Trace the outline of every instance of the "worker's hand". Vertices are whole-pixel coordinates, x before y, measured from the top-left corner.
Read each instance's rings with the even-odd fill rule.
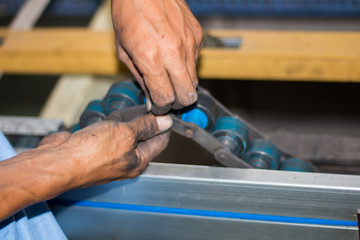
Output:
[[[144,171],[149,162],[163,150],[167,145],[170,133],[168,130],[172,124],[172,119],[168,116],[156,117],[150,114],[138,118],[128,123],[123,123],[117,122],[116,111],[105,121],[94,124],[72,134],[63,132],[50,135],[42,140],[38,149],[53,149],[58,152],[59,156],[64,155],[72,156],[65,159],[60,160],[64,163],[58,165],[58,170],[64,172],[60,175],[67,175],[69,179],[67,185],[70,188],[84,187],[108,182],[114,180],[119,180],[136,177]]]
[[[197,94],[196,89],[198,82],[196,71],[196,63],[200,53],[200,49],[202,45],[203,35],[201,27],[186,4],[184,0],[112,0],[112,15],[115,32],[117,50],[119,59],[126,65],[135,77],[141,86],[148,100],[146,104],[154,104],[147,107],[155,114],[164,114],[172,108],[177,109],[190,105],[197,100]]]
[[[53,198],[64,192],[75,188],[89,186],[115,180],[136,177],[145,169],[150,160],[158,154],[166,147],[169,137],[169,132],[165,132],[171,127],[172,123],[170,116],[155,117],[149,114],[138,118],[129,123],[123,123],[117,122],[118,118],[115,114],[105,121],[91,125],[73,134],[66,132],[54,133],[43,139],[37,148],[27,151],[7,160],[0,162],[0,221],[18,210],[35,203]]]

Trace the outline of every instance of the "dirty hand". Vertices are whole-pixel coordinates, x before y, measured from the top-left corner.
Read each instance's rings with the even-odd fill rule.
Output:
[[[192,14],[184,0],[112,0],[112,15],[115,32],[116,44],[119,59],[126,65],[135,77],[141,86],[148,100],[148,106],[154,114],[163,114],[167,112],[172,108],[177,109],[193,104],[197,99],[197,95],[196,88],[198,84],[196,69],[196,63],[200,53],[200,49],[202,45],[203,37],[201,26]]]
[[[0,202],[0,220],[21,209],[34,203],[50,199],[68,190],[104,183],[114,180],[119,180],[136,177],[144,171],[150,160],[160,153],[167,145],[169,138],[169,129],[173,123],[169,116],[156,117],[149,114],[140,117],[128,123],[116,122],[117,116],[110,116],[108,120],[91,125],[72,134],[68,132],[61,132],[52,134],[42,140],[37,148],[27,151],[7,160],[0,162]]]
[[[63,150],[72,156],[66,162],[68,175],[72,177],[71,181],[74,188],[94,185],[104,183],[115,180],[120,180],[130,178],[134,178],[144,171],[149,162],[163,150],[167,146],[170,132],[168,130],[172,124],[172,119],[168,116],[156,117],[150,114],[139,117],[128,123],[123,123],[117,122],[116,111],[107,120],[89,126],[73,134],[61,132],[59,135],[53,134],[42,140],[40,148],[53,148],[58,145],[59,155]]]

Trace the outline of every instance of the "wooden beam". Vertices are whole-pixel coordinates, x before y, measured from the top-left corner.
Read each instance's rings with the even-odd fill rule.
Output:
[[[21,8],[20,9],[12,20],[9,25],[9,30],[12,31],[28,30],[32,29],[35,24],[42,14],[43,12],[46,8],[50,1],[51,0],[26,0],[26,2],[22,4]],[[7,30],[6,32],[2,32],[3,36],[0,36],[2,42],[4,37],[6,37],[7,33]],[[0,80],[2,77],[3,73],[1,67],[0,70]]]
[[[57,74],[66,73],[87,73],[110,74],[118,71],[118,64],[115,51],[113,36],[112,31],[102,32],[97,32],[81,29],[72,29],[48,30],[37,30],[26,32],[16,32],[9,34],[0,50],[0,69],[6,72],[13,73],[53,73]]]
[[[2,38],[2,39],[6,37],[8,33],[8,32],[7,28],[0,28],[0,38]]]
[[[203,49],[199,66],[199,76],[207,78],[223,78],[232,79],[243,78],[247,79],[280,80],[335,81],[360,81],[360,33],[352,32],[314,32],[292,31],[263,31],[213,30],[208,33],[221,38],[242,38],[242,44],[239,48],[234,50],[226,49]]]
[[[221,38],[242,38],[242,43],[238,49],[210,48],[203,48],[197,72],[201,78],[284,80],[331,81],[360,82],[360,33],[354,32],[320,32],[288,31],[227,31],[223,30],[219,31],[211,30],[210,33]],[[0,68],[7,72],[20,73],[80,73],[113,74],[119,73],[125,69],[117,60],[112,31],[93,31],[81,29],[43,29],[26,32],[16,32],[9,35],[0,50]]]

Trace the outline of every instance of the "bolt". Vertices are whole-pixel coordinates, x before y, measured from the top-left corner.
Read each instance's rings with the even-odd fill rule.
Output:
[[[193,134],[193,130],[189,129],[188,128],[185,132],[186,136],[189,138],[191,138]]]

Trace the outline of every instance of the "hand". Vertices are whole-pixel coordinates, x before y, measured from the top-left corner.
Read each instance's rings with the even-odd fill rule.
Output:
[[[138,118],[128,123],[120,123],[116,121],[117,117],[115,113],[109,120],[94,124],[74,133],[62,132],[52,134],[42,140],[39,147],[4,161],[0,162],[0,220],[19,210],[31,204],[53,198],[66,191],[76,188],[89,186],[108,182],[114,180],[118,180],[136,177],[144,171],[150,160],[160,153],[167,145],[169,138],[169,130],[173,122],[169,116],[156,117],[150,114]]]
[[[183,0],[112,0],[112,14],[115,33],[117,51],[119,59],[128,67],[139,83],[146,95],[149,104],[153,103],[155,105],[149,107],[154,114],[164,114],[172,108],[177,109],[193,104],[197,99],[196,87],[198,86],[198,82],[196,70],[196,63],[200,53],[200,49],[202,45],[203,35],[201,27],[186,4]]]
[[[170,133],[168,130],[172,124],[172,119],[168,116],[156,117],[150,114],[138,118],[128,123],[121,123],[116,121],[118,118],[117,111],[110,115],[106,121],[94,124],[72,134],[66,132],[56,133],[48,136],[41,141],[39,149],[52,149],[57,145],[59,148],[58,152],[65,151],[70,152],[72,157],[64,160],[64,164],[74,186],[72,188],[89,186],[104,183],[115,180],[121,180],[129,178],[134,178],[143,172],[150,161],[162,151],[167,146]]]

